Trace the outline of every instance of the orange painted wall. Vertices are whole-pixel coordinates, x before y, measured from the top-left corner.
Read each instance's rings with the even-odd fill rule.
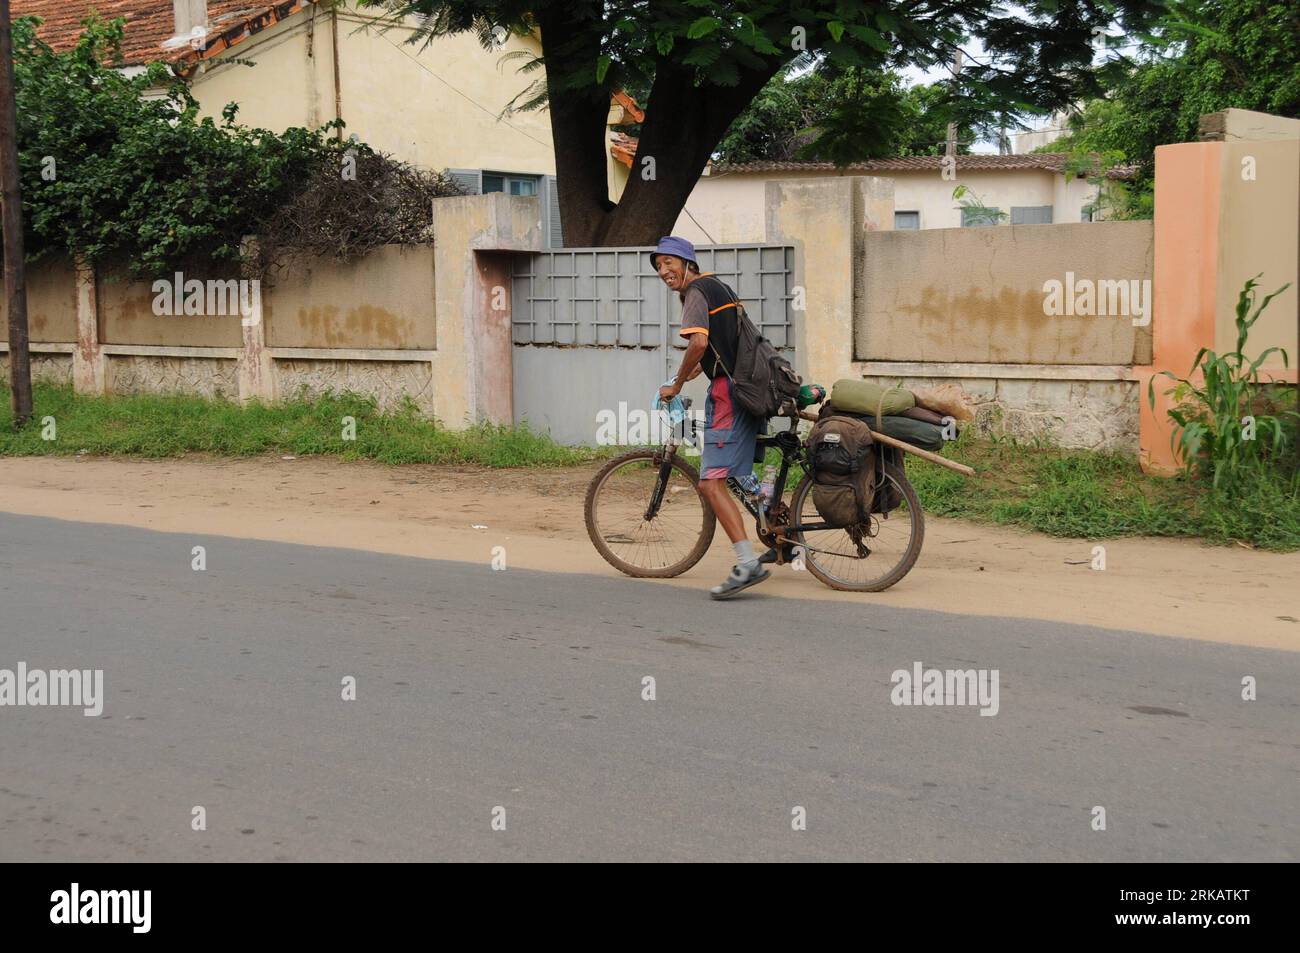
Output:
[[[1148,382],[1165,369],[1179,376],[1186,376],[1200,347],[1214,345],[1219,247],[1223,143],[1211,142],[1168,145],[1156,149],[1153,294],[1153,364],[1133,368],[1140,387],[1140,463],[1145,472],[1173,474],[1181,464],[1170,444],[1172,433],[1166,412],[1173,404],[1166,393],[1172,382],[1162,377],[1155,380],[1155,408],[1148,400]]]

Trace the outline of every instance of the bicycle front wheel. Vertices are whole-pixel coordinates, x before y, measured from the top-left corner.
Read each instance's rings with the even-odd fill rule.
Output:
[[[801,546],[806,567],[816,578],[833,589],[855,591],[881,591],[894,585],[910,571],[919,556],[924,537],[924,517],[917,495],[901,469],[887,464],[882,476],[901,498],[899,505],[887,514],[872,513],[868,523],[854,533],[846,529],[800,530],[801,525],[823,522],[813,503],[811,478],[805,477],[796,489],[791,504],[791,522],[787,535],[797,546]],[[882,485],[882,494],[889,488]]]
[[[592,479],[585,501],[585,520],[590,539],[603,558],[616,569],[630,576],[660,578],[677,576],[693,567],[704,555],[712,541],[717,518],[698,490],[698,470],[675,455],[671,462],[656,462],[657,450],[644,449],[628,452],[608,462]]]

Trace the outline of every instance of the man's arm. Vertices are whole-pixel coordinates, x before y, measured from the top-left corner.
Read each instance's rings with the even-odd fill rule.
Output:
[[[689,343],[678,371],[672,385],[662,389],[671,391],[666,400],[680,392],[685,382],[693,379],[702,371],[701,360],[708,347],[708,335],[703,333],[697,333],[689,336]]]
[[[660,393],[661,399],[667,401],[680,392],[686,381],[694,379],[702,370],[700,362],[709,345],[708,334],[710,322],[706,300],[702,292],[697,289],[688,291],[684,305],[681,334],[688,339],[688,347],[673,383],[662,387]]]

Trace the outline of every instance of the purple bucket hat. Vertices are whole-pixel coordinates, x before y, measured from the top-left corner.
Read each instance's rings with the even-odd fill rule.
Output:
[[[693,244],[686,239],[674,236],[668,236],[660,239],[655,251],[650,254],[651,266],[657,270],[657,259],[660,254],[672,255],[694,264],[698,267]]]

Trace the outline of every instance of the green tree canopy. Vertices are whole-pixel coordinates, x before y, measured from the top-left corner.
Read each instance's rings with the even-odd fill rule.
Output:
[[[655,0],[361,0],[399,16],[422,14],[414,41],[452,33],[474,32],[489,50],[496,46],[498,28],[520,34],[539,33],[544,52],[525,68],[545,67],[544,79],[520,100],[523,106],[549,105],[566,244],[646,244],[670,229],[703,168],[734,121],[775,75],[800,56],[812,56],[837,68],[873,71],[950,63],[955,51],[978,39],[982,54],[968,58],[961,75],[961,91],[987,113],[991,104],[1012,112],[1057,108],[1097,88],[1091,66],[1094,37],[1117,22],[1128,31],[1140,29],[1160,6],[1159,0],[1024,0],[1013,17],[999,0],[904,0],[895,3],[854,0]],[[619,87],[648,89],[635,169],[617,207],[607,200],[605,123],[610,93]]]
[[[105,22],[92,17],[75,48],[59,54],[37,37],[34,17],[14,21],[14,37],[19,159],[28,258],[65,256],[140,276],[160,276],[186,264],[233,273],[243,265],[267,268],[278,258],[301,251],[347,257],[388,242],[419,240],[428,229],[430,198],[457,190],[439,175],[419,171],[334,134],[343,125],[335,121],[315,131],[292,127],[281,134],[237,125],[235,105],[226,106],[221,122],[202,117],[185,83],[162,63],[131,77],[118,70],[124,20]],[[244,237],[259,235],[258,258],[247,258]]]
[[[810,69],[792,76],[784,72],[769,82],[733,123],[717,147],[715,162],[746,162],[764,160],[791,160],[830,161],[844,164],[878,158],[944,154],[948,122],[958,121],[958,152],[965,155],[978,135],[945,84],[906,87],[899,73],[851,67],[843,70]]]
[[[1108,163],[1127,162],[1137,166],[1137,176],[1119,213],[1150,215],[1154,172],[1154,151],[1160,145],[1197,140],[1199,116],[1229,108],[1240,108],[1300,119],[1300,6],[1275,0],[1178,0],[1150,31],[1136,38],[1138,48],[1134,56],[1120,61],[1122,68],[1108,74],[1103,96],[1089,101],[1068,119],[1069,133],[1043,149],[1101,154]]]
[[[162,63],[131,77],[112,67],[119,60],[124,21],[89,20],[75,48],[59,54],[35,35],[38,21],[27,17],[14,22],[15,69],[19,148],[28,254],[33,261],[52,254],[64,254],[90,262],[123,266],[135,274],[159,274],[183,259],[202,258],[238,263],[241,239],[257,230],[258,217],[290,200],[304,179],[338,145],[322,134],[294,128],[279,136],[234,125],[235,108],[228,106],[223,123],[198,118],[198,107],[181,81]]]

